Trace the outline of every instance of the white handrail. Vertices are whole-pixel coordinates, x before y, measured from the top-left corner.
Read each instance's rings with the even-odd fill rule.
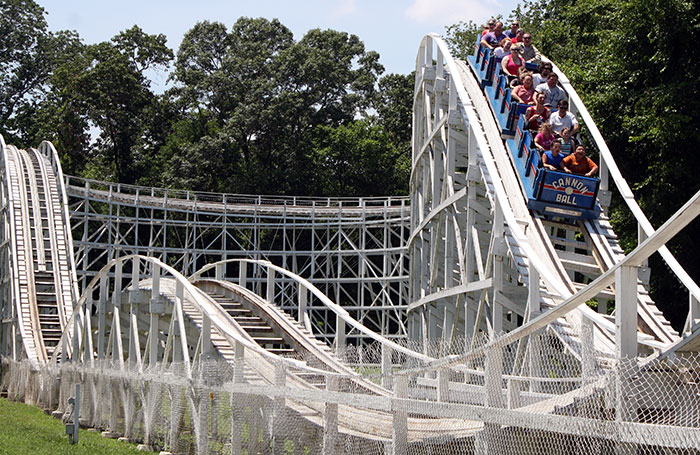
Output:
[[[182,284],[184,291],[192,297],[191,302],[195,308],[210,319],[212,326],[217,328],[224,337],[231,343],[239,343],[248,349],[264,357],[272,363],[282,363],[288,366],[317,374],[350,377],[361,377],[361,374],[341,374],[318,369],[309,366],[304,362],[294,359],[278,356],[269,352],[257,344],[248,340],[231,329],[230,316],[219,307],[211,303],[208,297],[185,277],[170,266],[156,258],[134,254],[120,257],[112,260],[102,267],[89,283],[78,301],[74,307],[68,327],[73,327],[75,318],[79,316],[81,307],[86,303],[87,299],[99,284],[102,278],[109,275],[110,271],[115,268],[118,263],[136,259],[145,263],[150,263],[171,275],[178,283]],[[63,345],[72,350],[72,335],[67,329],[63,334],[58,347],[53,354],[51,360],[52,365],[56,363]]]
[[[637,221],[648,237],[655,232],[653,227],[637,202],[628,184],[622,175],[601,133],[581,99],[567,77],[556,65],[552,63],[553,71],[559,76],[559,82],[570,98],[570,104],[575,107],[592,136],[599,151],[600,158],[605,164],[619,192]],[[667,247],[663,246],[658,251],[666,263],[693,297],[700,300],[700,287],[677,261]]]

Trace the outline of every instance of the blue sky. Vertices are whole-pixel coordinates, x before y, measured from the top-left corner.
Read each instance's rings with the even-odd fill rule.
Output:
[[[506,18],[518,0],[265,0],[127,0],[115,1],[93,0],[36,0],[48,13],[47,20],[51,30],[76,30],[87,44],[108,40],[121,31],[137,24],[147,33],[164,33],[168,38],[168,45],[176,51],[183,36],[196,22],[204,20],[219,21],[230,27],[240,16],[277,18],[293,32],[296,39],[300,39],[307,30],[315,28],[340,30],[358,35],[368,49],[378,51],[387,73],[408,73],[414,69],[417,49],[423,36],[429,32],[444,33],[444,26],[463,20],[483,23],[490,17],[500,13]],[[164,81],[165,75],[153,75],[157,85]]]

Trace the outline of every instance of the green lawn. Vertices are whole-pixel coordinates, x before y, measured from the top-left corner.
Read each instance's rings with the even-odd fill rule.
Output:
[[[65,431],[65,427],[60,421],[45,414],[37,408],[21,403],[12,402],[0,397],[0,455],[34,454],[39,455],[67,454],[74,455],[107,455],[136,454],[143,455],[148,452],[136,451],[136,445],[105,438],[97,433],[80,430],[78,445],[70,445]]]

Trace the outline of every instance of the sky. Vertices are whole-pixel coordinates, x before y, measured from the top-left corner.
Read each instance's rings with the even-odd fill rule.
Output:
[[[417,50],[423,36],[432,32],[443,34],[445,25],[472,20],[480,24],[498,14],[508,17],[518,0],[227,0],[126,0],[116,1],[94,0],[35,0],[48,12],[47,19],[50,31],[76,30],[86,45],[108,40],[120,32],[136,24],[148,34],[165,33],[170,48],[176,52],[184,34],[196,23],[205,20],[222,22],[230,28],[240,16],[277,18],[294,33],[295,39],[300,39],[308,30],[316,28],[337,30],[355,34],[363,41],[367,50],[377,51],[387,73],[409,73],[414,69]],[[159,85],[165,82],[166,74],[153,75],[154,83]]]

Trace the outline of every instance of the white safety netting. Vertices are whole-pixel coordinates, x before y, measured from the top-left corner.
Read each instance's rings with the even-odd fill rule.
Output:
[[[100,429],[108,436],[124,437],[159,450],[181,453],[242,454],[282,453],[287,454],[377,454],[396,453],[425,454],[603,454],[700,454],[700,354],[641,363],[629,361],[615,362],[600,353],[585,362],[552,331],[546,331],[503,347],[495,347],[484,338],[435,343],[429,347],[407,346],[432,355],[441,354],[442,362],[427,362],[375,345],[347,348],[338,353],[351,372],[342,374],[302,368],[288,362],[274,363],[248,351],[235,362],[214,359],[197,363],[188,370],[181,364],[140,366],[127,361],[123,367],[106,360],[89,365],[67,363],[52,368],[3,360],[1,389],[13,400],[21,400],[63,415],[76,383],[81,385],[80,425]]]

